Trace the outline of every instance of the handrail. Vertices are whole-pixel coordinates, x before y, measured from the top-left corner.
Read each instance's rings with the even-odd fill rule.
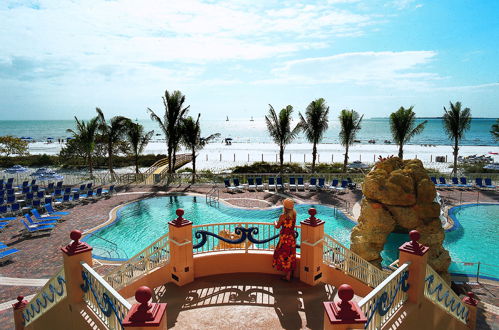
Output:
[[[167,233],[156,240],[151,244],[125,262],[119,267],[104,277],[106,281],[110,283],[112,287],[118,290],[147,274],[150,270],[168,263],[170,255],[169,238],[169,234]]]
[[[409,286],[406,282],[409,276],[409,266],[412,262],[406,262],[394,272],[388,276],[385,280],[359,302],[359,306],[368,319],[364,329],[381,329],[386,322],[404,303],[408,298],[407,292],[409,288]]]
[[[463,303],[459,297],[451,288],[430,265],[427,265],[425,282],[426,282],[424,293],[427,298],[435,304],[439,306],[451,315],[466,325],[469,311],[467,306]],[[433,283],[437,284],[432,288]],[[443,291],[443,295],[439,295]]]
[[[36,296],[31,299],[22,314],[23,318],[25,322],[24,326],[26,327],[54,306],[60,301],[66,297],[67,293],[65,289],[65,275],[64,268],[61,268],[43,287]],[[59,284],[59,290],[56,289],[55,284]],[[50,293],[46,292],[50,291]]]
[[[125,299],[90,266],[84,262],[82,262],[82,278],[84,283],[81,287],[84,294],[84,300],[87,305],[104,324],[110,329],[114,329],[123,328],[122,323],[123,319],[131,308],[131,304]]]
[[[334,239],[325,233],[324,238],[324,243],[323,250],[324,248],[323,261],[324,263],[340,269],[347,274],[374,288],[378,286],[389,274],[388,272],[379,269]]]

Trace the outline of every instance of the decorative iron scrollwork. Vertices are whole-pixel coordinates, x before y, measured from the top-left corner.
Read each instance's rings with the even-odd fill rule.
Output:
[[[57,282],[59,285],[59,291],[53,284],[49,284],[48,288],[50,292],[50,295],[44,291],[41,295],[41,297],[36,298],[35,302],[30,302],[28,307],[23,311],[22,315],[25,322],[29,322],[36,314],[40,313],[41,310],[46,308],[49,303],[54,303],[56,293],[59,297],[64,295],[64,291],[66,280],[61,276],[57,276]]]
[[[465,305],[459,300],[455,306],[456,299],[450,295],[449,289],[441,297],[440,294],[443,289],[443,285],[444,284],[440,283],[432,289],[431,287],[436,278],[431,274],[425,278],[425,282],[427,282],[427,291],[430,296],[434,295],[436,292],[436,297],[439,302],[441,302],[445,299],[444,303],[445,308],[447,308],[459,318],[466,322],[468,317],[469,312]],[[452,298],[449,301],[449,296]]]

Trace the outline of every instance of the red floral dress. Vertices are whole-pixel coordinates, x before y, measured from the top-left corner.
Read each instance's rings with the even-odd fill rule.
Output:
[[[295,228],[296,218],[292,216],[286,214],[282,214],[279,219],[279,221],[282,221],[281,229],[279,235],[279,240],[276,248],[273,255],[273,267],[280,271],[288,272],[294,270],[296,267],[296,247]]]

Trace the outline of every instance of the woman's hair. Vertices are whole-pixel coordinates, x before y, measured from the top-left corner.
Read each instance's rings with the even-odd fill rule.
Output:
[[[283,214],[287,214],[293,216],[296,220],[296,211],[294,208],[294,201],[288,198],[283,201]]]

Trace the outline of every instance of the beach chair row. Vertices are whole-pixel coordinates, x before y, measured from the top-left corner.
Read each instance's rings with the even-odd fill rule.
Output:
[[[11,248],[2,242],[0,242],[0,265],[2,265],[6,263],[11,260],[12,256],[19,252],[19,250],[14,248]],[[1,228],[1,223],[0,226]]]
[[[437,182],[437,177],[430,177],[431,181],[434,183],[437,188],[471,189],[475,188],[480,189],[490,189],[495,190],[496,186],[492,184],[491,178],[475,178],[474,184],[468,182],[467,177],[459,177],[461,178],[453,177],[451,179],[452,183],[447,183],[445,177],[439,177]]]
[[[272,191],[279,191],[283,190],[296,191],[314,191],[321,190],[335,192],[343,192],[347,189],[355,189],[356,185],[351,178],[347,178],[347,180],[342,180],[341,182],[337,179],[333,179],[330,184],[326,184],[325,178],[318,178],[312,177],[309,182],[305,183],[303,177],[290,177],[288,182],[283,181],[282,177],[269,177],[268,182],[264,182],[260,176],[255,178],[248,178],[246,184],[241,184],[238,178],[232,178],[233,184],[231,184],[230,179],[224,179],[225,188],[227,192],[238,192],[246,190],[251,191],[261,191],[265,190]]]

